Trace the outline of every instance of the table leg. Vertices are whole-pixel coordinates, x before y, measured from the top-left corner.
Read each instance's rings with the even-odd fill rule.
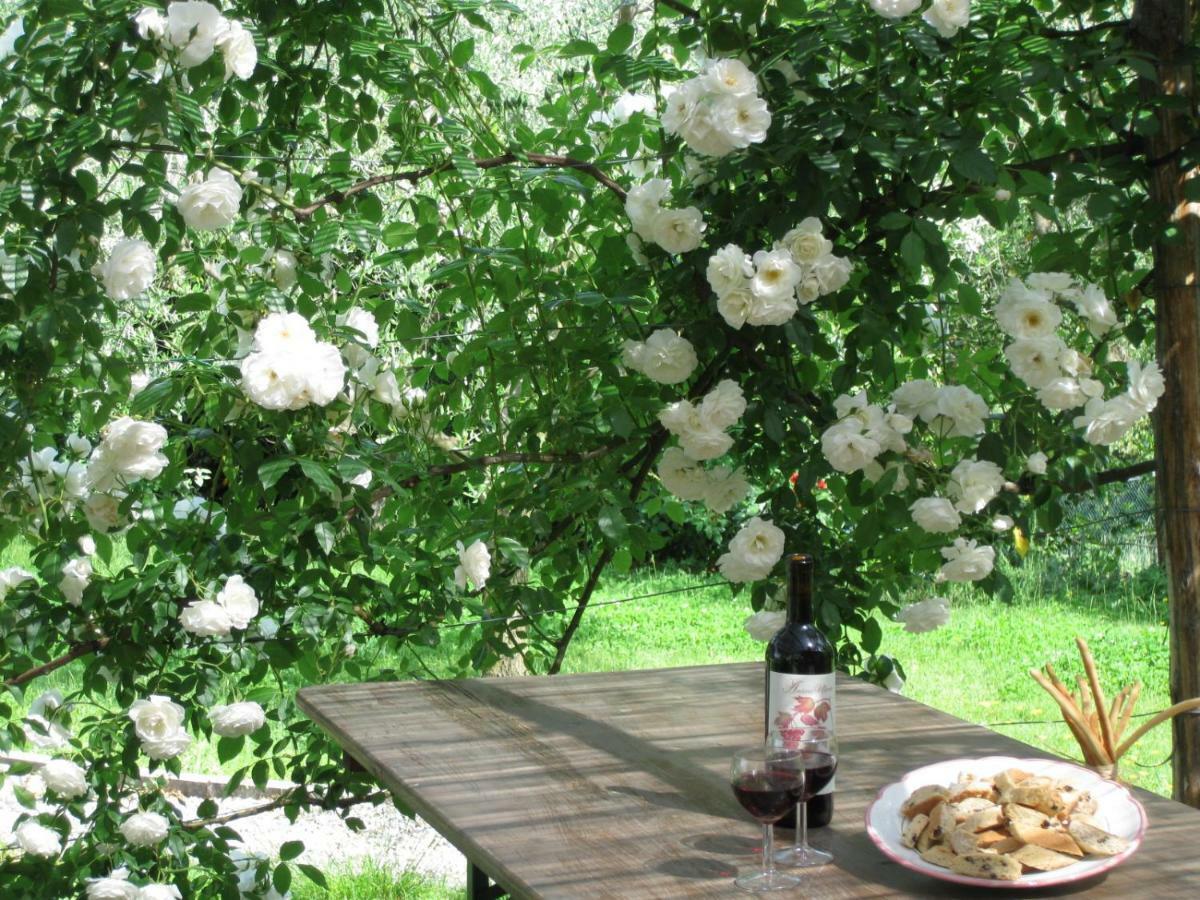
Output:
[[[494,884],[483,870],[468,859],[467,882],[467,887],[466,891],[468,900],[494,900],[507,896],[507,892],[498,885]]]

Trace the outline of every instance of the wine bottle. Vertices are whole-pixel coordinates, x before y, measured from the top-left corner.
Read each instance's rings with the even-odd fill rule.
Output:
[[[786,625],[769,641],[766,652],[766,729],[769,735],[802,736],[806,728],[817,727],[835,730],[835,686],[833,646],[814,623],[813,600],[814,558],[807,554],[793,554],[788,557],[788,605]],[[810,828],[828,825],[832,817],[834,784],[832,780],[807,803],[807,823]],[[795,827],[795,810],[778,823],[783,827]]]

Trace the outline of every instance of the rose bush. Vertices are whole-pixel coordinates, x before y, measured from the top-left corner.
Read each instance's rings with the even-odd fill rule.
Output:
[[[948,602],[924,596],[947,579],[1005,596],[1012,538],[1054,528],[1064,496],[1083,487],[1143,424],[1164,390],[1145,305],[1145,251],[1155,237],[1138,138],[1144,66],[1118,27],[1079,28],[1074,3],[909,3],[708,1],[693,15],[664,5],[549,48],[504,41],[518,20],[508,3],[374,1],[284,8],[266,2],[137,4],[23,3],[23,31],[0,69],[4,230],[0,277],[0,546],[21,546],[29,559],[0,575],[4,742],[54,753],[44,777],[17,767],[27,804],[5,874],[17,891],[93,897],[222,896],[289,886],[298,862],[247,861],[232,825],[180,820],[159,781],[195,743],[212,741],[235,782],[290,778],[285,810],[344,807],[379,793],[294,706],[303,682],[423,675],[427,647],[449,645],[452,673],[480,672],[515,654],[534,672],[557,672],[600,578],[650,560],[689,513],[726,535],[708,561],[748,598],[755,636],[770,636],[785,548],[812,550],[820,560],[818,615],[846,670],[898,687],[903,675],[881,647],[880,614],[922,631],[947,622]],[[990,273],[968,266],[951,238],[964,221],[1025,234],[1022,251]],[[502,85],[479,59],[491,46],[522,75]],[[78,687],[41,698],[39,678],[67,666]],[[391,647],[399,668],[380,673],[359,646]],[[1101,25],[1123,5],[1091,2],[1086,13]]]

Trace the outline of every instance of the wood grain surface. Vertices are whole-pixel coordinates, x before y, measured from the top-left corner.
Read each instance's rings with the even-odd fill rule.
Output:
[[[729,758],[738,747],[756,742],[763,729],[763,674],[761,664],[743,664],[569,676],[333,685],[304,688],[298,704],[374,776],[517,898],[696,898],[741,896],[730,879],[756,867],[760,828],[735,802],[728,783]],[[973,890],[928,879],[886,860],[865,835],[864,812],[880,788],[914,768],[948,758],[985,755],[1048,756],[1032,747],[869,685],[839,676],[837,722],[841,748],[834,821],[818,838],[836,853],[835,864],[803,872],[804,885],[794,896],[836,898],[1020,896],[1020,891]],[[1151,824],[1143,847],[1128,863],[1103,877],[1035,895],[1137,898],[1200,897],[1200,811],[1138,790]]]

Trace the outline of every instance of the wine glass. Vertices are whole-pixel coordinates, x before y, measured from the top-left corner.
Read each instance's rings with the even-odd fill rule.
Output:
[[[777,855],[777,861],[785,865],[800,867],[809,867],[822,865],[832,862],[834,854],[809,846],[807,834],[807,801],[814,797],[833,779],[837,766],[838,750],[836,737],[831,730],[823,728],[806,728],[802,736],[777,737],[773,739],[774,745],[799,754],[804,775],[796,811],[798,824],[794,846],[780,851]]]
[[[800,884],[799,878],[776,871],[773,824],[785,815],[799,800],[803,782],[802,753],[798,750],[769,742],[737,752],[732,759],[730,779],[734,794],[743,807],[763,825],[763,871],[737,878],[734,884],[742,890],[750,892],[766,892],[793,888]]]

